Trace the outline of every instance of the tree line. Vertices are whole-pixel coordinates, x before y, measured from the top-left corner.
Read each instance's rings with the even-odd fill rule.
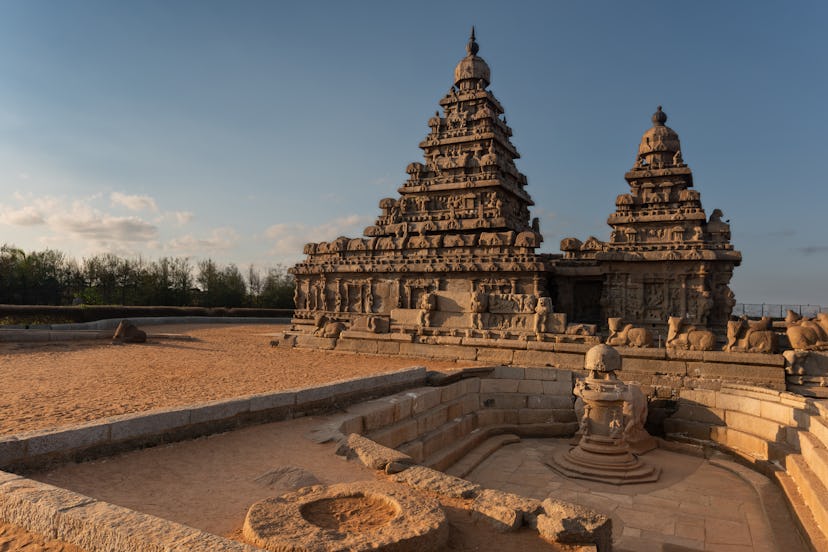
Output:
[[[41,305],[114,305],[293,308],[293,277],[281,266],[263,271],[250,264],[245,274],[234,264],[219,265],[211,259],[201,260],[194,264],[186,257],[164,257],[150,262],[140,258],[125,258],[107,253],[85,258],[79,262],[59,251],[51,249],[27,252],[5,243],[0,249],[0,304]]]

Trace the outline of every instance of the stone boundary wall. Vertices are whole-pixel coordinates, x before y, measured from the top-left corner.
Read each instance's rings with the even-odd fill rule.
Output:
[[[723,384],[719,390],[705,389],[681,389],[677,412],[663,422],[668,436],[694,441],[709,442],[734,453],[779,483],[785,493],[794,514],[815,550],[828,550],[828,437],[828,401],[811,399],[790,393],[736,384]]]
[[[56,463],[89,459],[147,446],[189,439],[253,424],[289,419],[296,416],[340,408],[368,397],[384,395],[425,383],[427,375],[425,367],[414,367],[389,373],[334,382],[320,386],[251,395],[187,406],[167,408],[144,413],[129,414],[105,418],[81,425],[0,437],[0,469],[22,471],[38,469]]]
[[[352,406],[333,422],[342,437],[353,433],[364,435],[380,445],[398,450],[419,463],[441,471],[447,469],[473,449],[491,437],[504,434],[532,437],[568,436],[574,434],[578,426],[574,409],[573,372],[548,368],[526,368],[502,366],[488,370],[472,369],[459,376],[481,374],[436,387],[420,387]]]
[[[514,366],[544,366],[583,372],[585,354],[595,344],[542,342],[511,339],[488,339],[457,337],[427,337],[435,343],[417,343],[410,341],[414,336],[403,334],[376,334],[348,331],[339,338],[326,338],[300,334],[289,334],[271,344],[282,346],[378,354],[427,357],[437,359],[475,361]],[[785,359],[782,355],[712,351],[688,351],[646,348],[615,347],[624,359],[619,377],[625,381],[637,381],[647,396],[664,399],[676,399],[682,389],[696,388],[717,389],[725,382],[753,385],[782,391],[786,390],[785,371]]]

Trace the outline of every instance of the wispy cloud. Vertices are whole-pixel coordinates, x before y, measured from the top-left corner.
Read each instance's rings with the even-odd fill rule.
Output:
[[[312,226],[301,223],[283,223],[272,225],[266,229],[265,235],[273,244],[270,252],[275,255],[294,256],[301,255],[305,243],[311,242],[330,241],[342,235],[353,237],[361,236],[364,227],[373,221],[373,217],[362,215],[351,215],[339,218],[320,225]]]
[[[234,228],[227,227],[213,229],[207,237],[196,237],[189,234],[171,239],[167,244],[166,249],[179,255],[193,255],[207,252],[225,250],[230,249],[237,245],[240,240],[240,236]]]
[[[30,205],[15,209],[13,208],[6,208],[0,211],[0,222],[11,225],[20,226],[32,226],[41,225],[45,223],[42,213],[36,208]]]
[[[153,198],[145,195],[131,195],[118,192],[112,192],[110,195],[110,200],[112,205],[119,205],[125,207],[131,211],[137,211],[135,212],[145,211],[158,212],[157,204]]]
[[[828,246],[806,246],[797,248],[798,251],[807,256],[823,253],[828,253]]]

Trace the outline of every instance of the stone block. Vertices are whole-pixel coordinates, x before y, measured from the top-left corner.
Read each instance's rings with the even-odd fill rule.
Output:
[[[578,354],[583,357],[584,357],[586,353],[592,346],[587,344],[581,343],[574,343],[560,342],[555,344],[554,351],[560,352]],[[583,363],[580,365],[583,366]]]
[[[495,393],[517,393],[519,385],[523,380],[521,379],[490,379],[482,379],[480,383],[480,394]]]
[[[347,435],[352,433],[359,434],[363,434],[365,430],[363,417],[360,415],[344,415],[341,420],[337,428],[340,433]]]
[[[145,414],[128,414],[105,419],[110,425],[110,442],[118,442],[142,437],[159,436],[170,430],[185,427],[191,423],[191,410],[186,408],[172,408],[152,412]]]
[[[567,503],[552,498],[548,498],[542,502],[543,513],[537,515],[537,528],[541,537],[547,541],[564,544],[595,544],[598,551],[608,551],[612,549],[612,522],[610,518],[579,505]]]
[[[477,412],[477,422],[479,427],[483,427],[499,425],[515,425],[519,423],[518,414],[518,409],[485,409]]]
[[[413,459],[407,455],[399,451],[380,445],[372,440],[362,436],[354,434],[350,434],[337,451],[337,454],[350,457],[356,457],[367,467],[378,470],[384,469],[387,464],[391,462],[396,462],[414,464]]]
[[[800,442],[801,454],[810,468],[823,483],[828,482],[828,450],[813,436],[806,433],[801,433],[800,438]]]
[[[784,443],[786,438],[785,426],[779,424],[771,420],[766,420],[759,417],[753,416],[736,411],[727,411],[725,415],[726,424],[728,428],[737,430],[752,435],[759,437],[766,441]]]
[[[400,343],[400,350],[399,354],[413,356],[441,359],[462,360],[474,360],[477,353],[476,348],[459,345],[437,345],[414,343]]]
[[[79,450],[94,446],[108,444],[110,436],[110,423],[77,426],[57,431],[39,432],[27,437],[27,458],[33,458],[41,455],[57,453],[63,453],[75,450]]]
[[[348,412],[362,415],[363,419],[363,426],[365,431],[371,431],[392,425],[395,421],[395,414],[397,405],[385,399],[379,399],[358,404],[348,408]]]
[[[423,444],[423,453],[427,459],[439,451],[447,447],[463,436],[460,423],[451,421],[442,425],[437,429],[421,437]]]
[[[716,398],[716,407],[719,409],[736,411],[752,415],[757,417],[761,417],[761,401],[753,398],[720,392]]]
[[[407,392],[406,395],[412,399],[412,415],[420,414],[433,408],[440,404],[442,399],[442,390],[439,388],[419,388]]]
[[[569,378],[571,378],[571,373],[568,371],[560,370],[555,368],[545,367],[541,368],[537,367],[525,367],[525,380],[540,380],[555,381],[559,379],[559,376]]]
[[[556,347],[556,343],[553,341],[525,341],[526,346],[525,349],[529,350],[538,351],[551,352],[555,351]]]
[[[448,414],[448,407],[444,405],[441,405],[425,412],[415,418],[417,425],[418,434],[422,435],[432,431],[449,421]]]
[[[518,424],[533,424],[546,423],[556,421],[560,421],[555,419],[556,411],[552,409],[527,409],[518,409]]]
[[[460,381],[441,387],[441,401],[445,403],[455,400],[465,392],[465,386],[462,381]]]
[[[249,396],[250,408],[251,413],[279,408],[286,408],[295,406],[296,402],[296,393],[291,391],[285,392],[257,394]]]
[[[394,421],[397,422],[411,417],[413,409],[413,399],[402,393],[388,397],[384,400],[394,405]]]
[[[553,353],[541,351],[527,350],[518,350],[514,352],[513,361],[514,364],[520,366],[558,366],[553,363]]]
[[[771,420],[778,423],[790,426],[794,426],[798,425],[794,415],[795,411],[793,407],[781,403],[762,401],[760,403],[760,417],[764,419]]]
[[[340,395],[351,393],[364,388],[366,382],[358,380],[347,380],[319,386],[300,389],[296,389],[296,408],[299,409],[313,404],[332,399]]]
[[[501,349],[485,347],[477,347],[477,353],[476,360],[480,362],[484,362],[496,364],[512,364],[514,356],[514,351],[510,349]]]
[[[339,339],[336,345],[336,350],[350,352],[370,354],[374,354],[378,353],[378,343],[376,340],[360,339],[349,339],[344,337]]]
[[[573,389],[573,383],[571,378],[566,378],[561,375],[560,379],[554,381],[546,380],[542,382],[543,388],[543,393],[546,395],[557,395],[568,396],[572,395]]]
[[[492,489],[482,489],[470,506],[472,517],[476,522],[482,522],[488,525],[498,532],[506,532],[515,531],[524,524],[524,514],[535,519],[538,513],[542,509],[540,501]]]
[[[497,366],[490,377],[498,379],[511,380],[522,380],[525,376],[525,372],[524,368],[515,366]]]
[[[725,425],[725,411],[719,409],[711,408],[701,405],[681,401],[677,410],[672,416],[672,418],[681,419],[710,424],[717,425]]]
[[[398,355],[400,351],[400,343],[394,341],[378,340],[377,343],[377,353],[383,355]]]
[[[0,438],[0,469],[4,468],[17,462],[21,462],[25,458],[26,452],[26,440],[21,440],[12,436],[8,436],[6,437]]]
[[[565,396],[563,395],[529,395],[527,401],[527,407],[531,409],[572,409],[575,399],[574,395]]]
[[[674,434],[681,435],[685,435],[694,439],[703,440],[711,440],[711,425],[709,424],[681,419],[671,418],[664,419],[664,430],[667,435]]]
[[[461,398],[449,403],[446,403],[447,411],[447,418],[450,420],[461,417],[466,413],[463,406],[463,399]]]
[[[716,391],[705,389],[695,389],[683,388],[679,390],[679,395],[681,400],[691,403],[696,403],[708,407],[716,407]]]
[[[420,434],[417,420],[409,419],[369,433],[368,437],[372,440],[381,445],[395,449],[404,443],[412,441],[418,438]]]
[[[480,393],[480,385],[481,379],[476,377],[472,378],[466,378],[461,381],[463,388],[462,394],[476,393]]]
[[[622,372],[619,376],[622,380],[626,376],[622,373],[626,371],[659,374],[669,374],[683,376],[687,374],[687,364],[682,360],[655,359],[645,358],[624,357],[622,360]]]
[[[828,422],[824,418],[812,417],[809,429],[809,432],[821,442],[823,447],[828,448]]]
[[[763,439],[754,435],[730,428],[716,426],[712,426],[710,434],[713,441],[723,444],[727,447],[743,453],[751,457],[766,460],[768,459],[768,443]]]
[[[527,396],[515,393],[480,393],[480,402],[481,408],[517,409],[522,408],[526,408],[527,404]]]
[[[325,350],[332,350],[336,347],[337,338],[325,338],[304,334],[296,335],[296,347],[301,348],[307,348]]]
[[[408,455],[418,463],[423,462],[425,458],[423,454],[423,444],[421,440],[415,440],[410,442],[405,443],[399,446],[397,450],[404,454]]]
[[[692,375],[704,378],[716,378],[728,380],[739,380],[758,383],[775,382],[781,385],[784,390],[785,373],[783,368],[759,365],[750,365],[715,363],[689,362],[687,371],[688,375]]]
[[[742,384],[730,382],[723,382],[720,391],[758,399],[762,401],[779,402],[781,393],[777,390],[751,385]]]
[[[579,370],[583,369],[584,363],[584,355],[579,353],[575,354],[562,352],[553,352],[551,359],[551,364],[554,368],[569,370]]]
[[[464,415],[467,414],[478,411],[480,408],[480,397],[479,393],[470,393],[462,396],[462,411]]]
[[[190,418],[190,423],[195,424],[207,422],[211,422],[228,419],[250,411],[250,400],[247,398],[237,399],[212,401],[191,407]]]
[[[519,382],[517,392],[532,395],[538,395],[543,394],[543,382],[540,380],[523,380]]]
[[[394,481],[408,485],[414,488],[452,498],[467,499],[474,498],[481,491],[480,486],[460,478],[455,477],[433,469],[421,466],[414,466],[392,477]]]

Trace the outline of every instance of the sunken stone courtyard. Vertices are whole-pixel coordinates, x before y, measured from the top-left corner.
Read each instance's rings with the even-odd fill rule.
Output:
[[[135,319],[132,325],[110,320],[73,328],[0,330],[0,346],[26,373],[57,362],[81,373],[107,356],[134,367],[155,366],[154,380],[174,379],[169,361],[185,374],[180,381],[151,390],[155,401],[116,391],[115,406],[78,419],[32,415],[6,427],[0,439],[0,522],[57,541],[56,551],[473,551],[828,551],[828,314],[810,320],[790,312],[784,320],[735,318],[730,279],[741,261],[722,209],[705,210],[680,142],[661,105],[652,116],[615,202],[608,198],[608,236],[563,239],[558,254],[538,253],[543,237],[526,176],[520,172],[504,109],[489,88],[493,78],[473,32],[421,143],[422,160],[409,163],[397,196],[380,200],[378,219],[359,236],[305,245],[305,259],[291,269],[295,278],[294,317],[215,326],[187,320]],[[94,402],[95,384],[68,380],[50,399]],[[17,387],[19,410],[49,409]],[[94,378],[105,383],[118,379],[101,368]]]

